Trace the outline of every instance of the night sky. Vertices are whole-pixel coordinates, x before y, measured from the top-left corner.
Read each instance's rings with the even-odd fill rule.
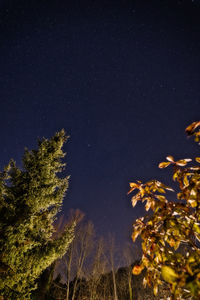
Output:
[[[139,204],[133,209],[127,193],[130,181],[157,179],[169,184],[170,170],[160,170],[157,166],[159,162],[165,160],[166,155],[172,154],[177,158],[192,157],[198,153],[198,146],[186,138],[184,130],[187,125],[200,119],[200,1],[154,1],[111,1],[89,1],[45,0],[7,1],[0,1],[0,135],[1,145],[0,168],[6,165],[12,156],[21,167],[21,158],[25,147],[36,148],[37,138],[50,137],[57,131],[64,128],[71,138],[65,146],[67,167],[65,173],[71,175],[70,186],[64,202],[64,211],[67,216],[70,208],[80,208],[94,224],[98,235],[104,235],[110,232],[115,234],[117,241],[122,244],[130,239],[133,221],[145,213],[143,205]]]

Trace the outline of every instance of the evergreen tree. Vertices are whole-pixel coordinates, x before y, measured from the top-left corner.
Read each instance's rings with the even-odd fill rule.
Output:
[[[54,223],[57,215],[61,208],[64,196],[68,186],[68,178],[61,178],[56,175],[63,170],[65,165],[61,160],[65,155],[62,150],[62,147],[67,138],[63,129],[57,133],[50,140],[44,139],[38,141],[38,149],[30,151],[26,149],[23,158],[23,169],[18,168],[12,159],[8,165],[0,175],[0,295],[5,299],[30,299],[31,291],[36,288],[35,282],[42,272],[58,258],[63,256],[73,239],[74,233],[75,222],[67,226],[63,232],[58,235],[55,235]]]

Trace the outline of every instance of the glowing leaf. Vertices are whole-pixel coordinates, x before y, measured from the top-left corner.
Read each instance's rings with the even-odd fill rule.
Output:
[[[196,171],[200,170],[200,167],[198,166],[194,166],[196,167],[190,167],[189,169],[193,171]]]
[[[143,254],[142,258],[142,262],[143,266],[148,267],[149,261],[149,259],[145,256]]]
[[[155,296],[157,295],[158,291],[158,285],[156,285],[158,284],[154,285],[153,291]]]
[[[173,179],[175,182],[178,177],[178,172],[175,172],[173,176]]]
[[[167,156],[166,159],[171,162],[174,162],[174,157],[170,155],[171,156]]]
[[[160,188],[158,190],[159,193],[166,193],[164,189]]]
[[[147,284],[147,280],[144,276],[143,280],[143,284],[145,288]]]
[[[145,207],[146,211],[148,211],[149,210],[151,206],[151,202],[149,201],[147,201]]]
[[[188,126],[185,130],[188,135],[192,135],[195,129],[199,126],[200,126],[200,121],[196,121],[198,122],[194,122]]]
[[[137,195],[135,196],[133,196],[131,200],[132,204],[132,205],[134,208],[137,203],[138,199]]]
[[[165,186],[165,189],[170,191],[174,192],[174,191],[171,187]]]
[[[197,234],[200,234],[200,229],[199,224],[195,223],[193,226],[194,229]]]
[[[161,168],[165,168],[171,164],[171,162],[161,162],[158,167]]]
[[[139,188],[139,185],[135,183],[131,183],[133,182],[129,183],[129,184],[131,188],[128,192],[127,194],[129,194],[136,189]]]
[[[165,196],[160,195],[156,195],[156,198],[161,201],[164,202],[166,200]]]
[[[189,182],[187,176],[185,175],[183,179],[183,182],[186,188],[189,184]]]
[[[176,165],[181,166],[185,166],[187,163],[188,162],[184,159],[178,161],[177,160]]]
[[[138,188],[138,184],[132,182],[128,184],[131,186],[129,187],[134,188]]]
[[[139,275],[142,271],[144,267],[141,265],[135,265],[132,271],[133,274],[135,275]]]
[[[135,230],[132,234],[132,239],[134,243],[140,233],[140,231]]]
[[[175,240],[171,238],[168,243],[169,243],[170,246],[173,247],[175,246]]]
[[[163,266],[161,270],[161,273],[163,278],[166,282],[171,283],[175,282],[177,280],[178,276],[172,268],[168,266]]]
[[[159,164],[159,168],[165,168],[172,164],[173,168],[173,180],[177,182],[178,186],[176,190],[178,202],[174,199],[168,199],[163,194],[173,190],[173,189],[154,179],[144,183],[140,182],[136,182],[139,186],[139,200],[146,203],[145,208],[147,211],[151,208],[152,212],[141,219],[137,219],[134,226],[133,241],[139,235],[142,240],[142,248],[143,254],[141,262],[141,266],[135,266],[133,270],[133,274],[140,274],[143,268],[146,268],[146,274],[142,284],[146,285],[153,286],[154,295],[158,294],[158,287],[163,284],[168,285],[173,299],[185,299],[185,295],[192,299],[200,299],[200,258],[199,254],[200,230],[200,157],[196,157],[196,165],[187,167],[187,163],[191,162],[191,158],[180,159],[174,162],[174,157],[170,155],[166,157],[166,161]],[[192,123],[186,130],[189,135],[193,135],[200,144],[200,121]],[[186,252],[179,249],[180,245],[188,244]],[[137,202],[134,197],[133,204]]]
[[[190,264],[186,264],[186,269],[188,273],[192,276],[193,276],[193,273],[189,265]]]
[[[144,189],[140,187],[140,193],[141,197],[143,197],[145,193],[145,190]]]
[[[197,193],[195,189],[192,189],[190,193],[191,196],[196,196]]]
[[[193,208],[197,206],[197,201],[193,199],[188,200],[189,204],[190,202],[191,207],[193,207]]]

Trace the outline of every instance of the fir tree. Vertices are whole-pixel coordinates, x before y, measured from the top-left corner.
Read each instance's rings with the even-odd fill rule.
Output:
[[[35,282],[42,272],[48,267],[57,259],[63,256],[73,239],[74,233],[75,222],[65,228],[62,234],[56,236],[55,233],[54,223],[57,215],[61,208],[64,196],[68,186],[68,178],[61,178],[56,175],[63,170],[65,165],[61,160],[65,155],[62,150],[62,147],[67,138],[63,129],[49,140],[45,139],[38,141],[38,149],[30,151],[26,149],[23,158],[23,165],[22,169],[18,168],[12,159],[8,165],[0,175],[0,295],[5,299],[30,299],[31,291],[36,288]]]

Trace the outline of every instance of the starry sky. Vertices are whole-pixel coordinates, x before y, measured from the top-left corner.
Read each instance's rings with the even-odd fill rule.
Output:
[[[150,1],[112,0],[90,0],[78,1],[50,0],[0,1],[0,135],[1,145],[0,168],[6,165],[12,156],[20,167],[24,147],[31,149],[36,147],[37,138],[50,137],[57,131],[64,128],[71,138],[65,146],[67,167],[65,173],[71,175],[70,185],[63,207],[66,216],[70,208],[80,208],[94,224],[98,235],[105,235],[109,232],[115,234],[117,241],[122,244],[130,238],[133,220],[145,213],[143,205],[139,204],[133,209],[127,193],[130,181],[157,179],[169,184],[170,170],[161,170],[157,167],[159,162],[165,160],[166,155],[172,154],[177,158],[191,157],[198,153],[199,147],[185,137],[184,128],[192,122],[200,119],[200,1],[154,0]]]

